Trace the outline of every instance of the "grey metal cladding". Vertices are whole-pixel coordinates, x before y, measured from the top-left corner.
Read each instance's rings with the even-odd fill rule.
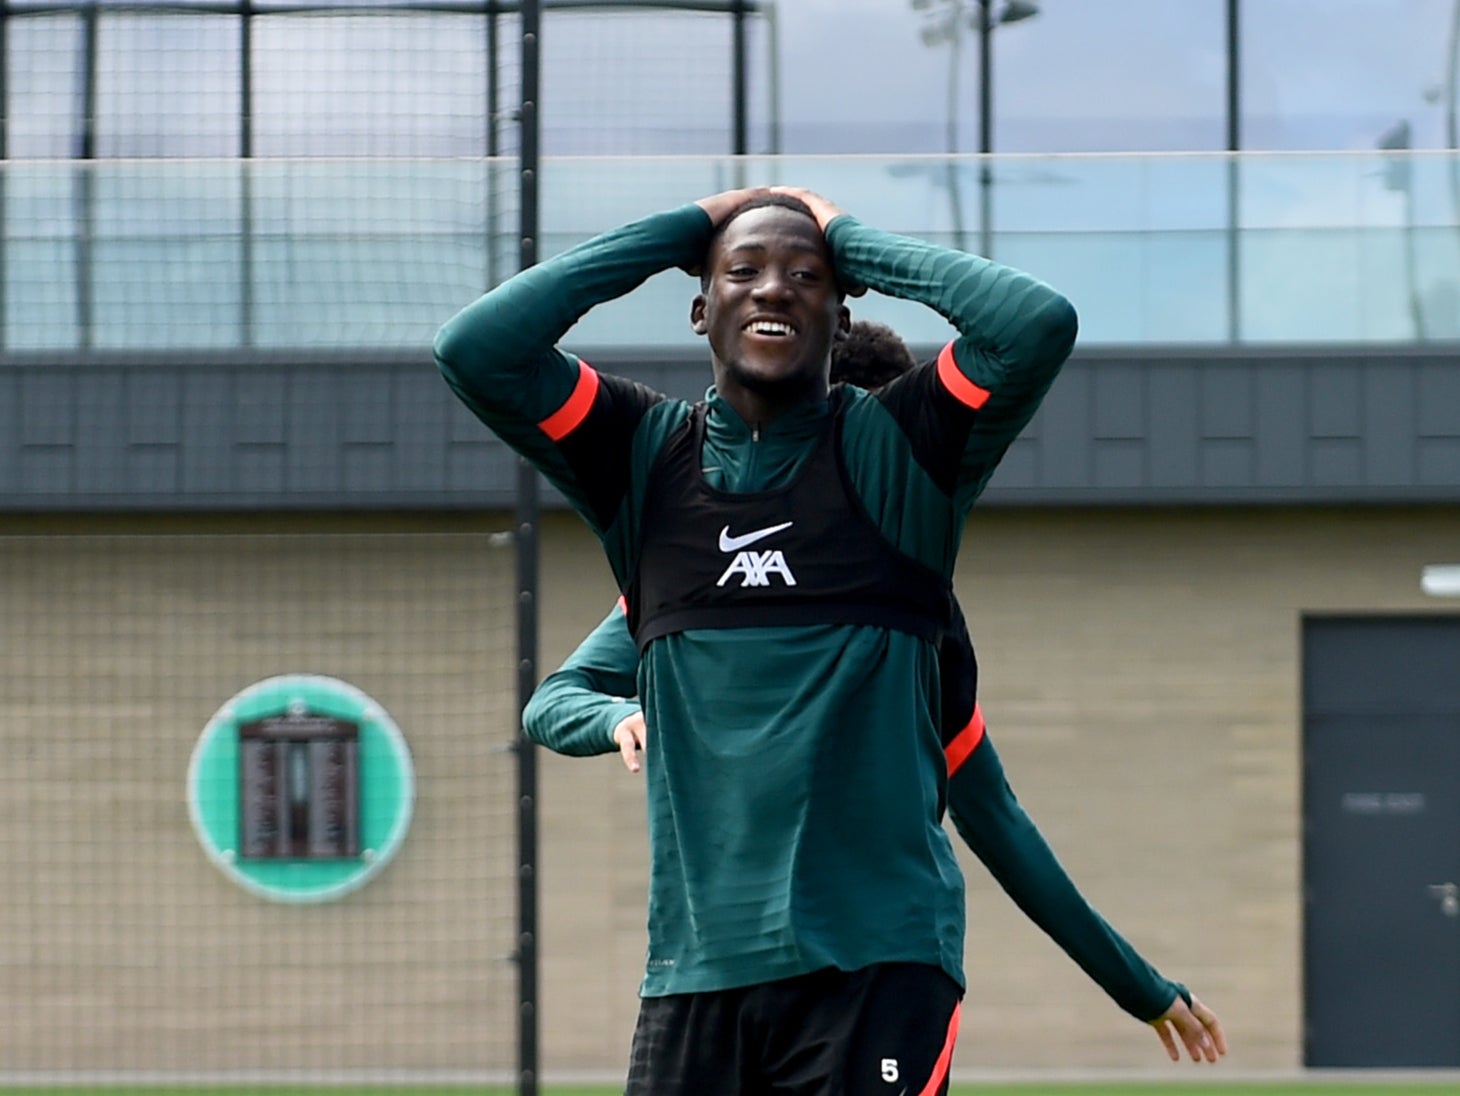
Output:
[[[450,394],[426,352],[417,355],[269,351],[184,354],[9,355],[0,359],[0,511],[401,510],[511,507],[515,488],[516,458]],[[1460,346],[1425,347],[1105,348],[1076,352],[1025,433],[1012,446],[983,499],[983,505],[1176,505],[1460,502]],[[677,397],[696,400],[710,382],[706,362],[697,355],[662,350],[632,357],[621,351],[583,352],[598,368],[632,377]],[[549,489],[545,504],[563,505]]]

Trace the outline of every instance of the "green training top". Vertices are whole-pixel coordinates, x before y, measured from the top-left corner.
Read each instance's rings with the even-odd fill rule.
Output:
[[[689,630],[652,641],[641,656],[637,692],[656,735],[654,763],[647,767],[652,872],[645,996],[717,990],[775,980],[829,967],[851,970],[889,961],[932,963],[963,984],[964,885],[940,817],[945,764],[938,723],[938,674],[934,644],[902,632],[864,625]],[[841,455],[856,496],[892,545],[947,576],[953,567],[966,514],[1012,440],[1029,420],[1074,343],[1075,312],[1061,295],[1029,276],[980,258],[876,230],[843,215],[826,231],[839,279],[934,307],[960,332],[938,358],[874,394],[847,389]],[[508,280],[443,325],[434,348],[446,381],[483,421],[547,475],[598,533],[620,585],[628,582],[638,552],[644,485],[661,445],[689,414],[689,405],[596,371],[556,345],[580,316],[662,270],[698,264],[713,232],[707,214],[693,204],[616,229]],[[713,487],[737,493],[784,486],[796,475],[826,425],[827,402],[810,402],[755,431],[712,391],[701,462]]]
[[[1086,901],[1010,787],[990,736],[984,732],[982,713],[975,709],[975,718],[966,726],[949,725],[945,709],[943,736],[948,765],[947,810],[957,832],[1006,893],[1042,930],[1123,1009],[1142,1022],[1160,1017],[1186,988],[1164,977]],[[543,679],[523,713],[524,730],[535,741],[565,755],[586,756],[618,752],[612,732],[623,719],[641,709],[636,699],[638,655],[623,609],[616,605],[559,668]],[[654,764],[655,736],[651,729],[643,759],[646,767]]]

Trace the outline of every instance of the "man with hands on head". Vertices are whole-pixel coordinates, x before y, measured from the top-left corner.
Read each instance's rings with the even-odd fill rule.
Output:
[[[1125,1011],[1154,1028],[1173,1062],[1179,1060],[1178,1037],[1196,1061],[1226,1051],[1218,1018],[1181,986],[1162,977],[1082,896],[1009,786],[977,700],[978,673],[974,647],[956,601],[951,624],[938,646],[942,690],[940,727],[947,766],[946,808],[958,833],[1014,902],[1062,948]],[[618,752],[628,772],[639,773],[649,736],[641,708],[635,699],[638,655],[620,602],[555,672],[543,679],[523,713],[524,730],[531,739],[559,753],[578,757]],[[832,352],[830,380],[873,390],[916,366],[916,361],[902,340],[886,326],[859,320]],[[1204,1029],[1214,1037],[1203,1044]]]
[[[794,187],[730,191],[617,228],[507,280],[443,325],[434,345],[441,372],[467,406],[557,486],[599,537],[622,592],[639,661],[634,690],[655,733],[648,783],[651,878],[649,946],[627,1092],[708,1096],[746,1092],[945,1093],[963,989],[963,882],[941,821],[947,766],[938,719],[937,639],[949,627],[950,576],[967,512],[1068,357],[1077,323],[1068,301],[1038,280],[989,260],[867,227],[820,196]],[[689,320],[708,341],[714,384],[702,403],[690,405],[598,371],[556,345],[582,314],[672,267],[701,271]],[[867,289],[934,307],[959,331],[936,359],[872,393],[828,384],[829,350],[851,323],[845,297]],[[1212,1060],[1221,1049],[1220,1027],[1189,1010],[1192,1052]]]

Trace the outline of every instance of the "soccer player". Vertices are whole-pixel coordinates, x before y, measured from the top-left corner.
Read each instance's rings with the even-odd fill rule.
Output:
[[[1127,1012],[1154,1027],[1172,1060],[1180,1059],[1167,1011],[1178,1002],[1194,1005],[1186,988],[1161,976],[1084,899],[1011,789],[977,703],[977,662],[967,627],[955,602],[951,625],[939,643],[942,742],[947,762],[946,809],[960,835],[1014,902]],[[544,679],[524,710],[524,729],[530,738],[559,753],[581,757],[618,751],[630,772],[638,772],[648,735],[641,708],[635,699],[638,654],[620,603],[556,671]],[[894,330],[882,324],[858,320],[831,354],[830,381],[874,390],[915,367],[915,357]]]
[[[948,627],[951,572],[967,512],[1066,360],[1077,330],[1073,307],[1038,280],[985,259],[867,227],[818,194],[792,188],[730,190],[613,230],[507,280],[443,324],[434,345],[442,375],[471,410],[552,481],[597,533],[622,592],[640,661],[637,692],[656,740],[648,777],[651,883],[647,966],[627,1092],[660,1096],[757,1092],[944,1093],[963,991],[963,882],[940,816],[945,759],[938,725],[936,638]],[[630,292],[652,274],[677,267],[701,273],[689,321],[708,340],[714,387],[694,406],[597,371],[556,345],[584,312]],[[828,383],[830,346],[851,324],[845,297],[867,289],[916,301],[938,310],[960,333],[933,362],[872,393]],[[1193,1057],[1216,1060],[1221,1028],[1181,1000],[1171,1020]]]

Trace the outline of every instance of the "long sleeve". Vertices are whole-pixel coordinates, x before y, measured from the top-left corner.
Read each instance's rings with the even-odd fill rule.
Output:
[[[528,737],[556,752],[578,757],[613,752],[618,748],[611,735],[619,722],[640,708],[635,696],[638,655],[622,610],[616,605],[607,617],[590,633],[558,670],[544,678],[530,699],[523,713],[524,730]]]
[[[1162,976],[1086,901],[1010,788],[992,742],[985,736],[948,780],[949,814],[957,831],[1014,902],[1125,1011],[1143,1022],[1158,1018],[1185,989]]]
[[[654,394],[616,378],[604,377],[556,344],[591,308],[629,293],[649,277],[667,269],[691,266],[701,260],[713,228],[705,211],[692,204],[611,230],[510,278],[456,314],[437,331],[433,349],[440,373],[463,403],[495,433],[542,471],[601,532],[616,499],[603,497],[604,470],[627,464],[631,436]],[[574,456],[570,444],[576,431],[592,419],[593,452]]]
[[[876,229],[845,215],[834,219],[827,231],[839,276],[889,296],[916,301],[934,309],[956,328],[959,336],[944,349],[937,362],[937,379],[948,396],[973,412],[964,443],[956,492],[964,510],[981,491],[1008,446],[1031,419],[1073,347],[1079,325],[1075,310],[1064,296],[1032,276],[981,257]]]

